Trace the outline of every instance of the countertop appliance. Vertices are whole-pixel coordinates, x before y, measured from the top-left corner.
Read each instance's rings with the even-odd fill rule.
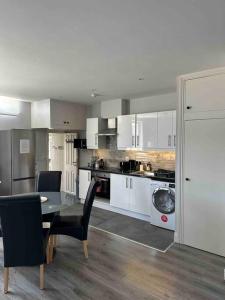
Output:
[[[35,190],[35,158],[34,131],[30,130],[14,129],[15,130],[0,131],[0,195],[7,195],[23,193],[34,192]]]
[[[138,166],[141,163],[135,160],[130,160],[128,161],[121,161],[120,164],[120,169],[121,171],[126,173],[127,172],[136,171]]]
[[[151,184],[151,189],[152,193],[151,198],[151,224],[157,226],[171,230],[175,231],[175,184],[173,183],[164,182],[156,181],[152,181]]]
[[[78,139],[74,139],[74,148],[81,149],[87,149],[87,146],[86,139],[82,139],[76,138]]]

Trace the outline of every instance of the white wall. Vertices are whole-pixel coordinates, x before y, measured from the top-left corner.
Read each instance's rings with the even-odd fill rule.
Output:
[[[165,94],[152,96],[141,98],[131,99],[130,102],[130,112],[131,114],[136,113],[144,113],[151,112],[168,110],[172,110],[176,109],[177,103],[177,94],[175,93],[168,93],[170,94]]]
[[[28,102],[18,101],[19,105],[19,114],[16,116],[6,116],[0,115],[0,130],[17,129],[27,129],[31,128],[31,103]]]
[[[130,102],[130,114],[137,113],[145,113],[158,111],[175,110],[177,105],[177,94],[175,93],[167,93],[169,94],[164,94],[139,98],[131,99]],[[88,117],[101,117],[101,103],[99,102],[88,106]]]
[[[95,103],[91,105],[88,106],[87,111],[87,116],[88,118],[95,117],[99,117],[100,119],[101,115],[101,104],[102,103],[98,102],[96,103]]]

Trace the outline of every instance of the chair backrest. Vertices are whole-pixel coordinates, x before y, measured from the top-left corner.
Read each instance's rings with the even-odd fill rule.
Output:
[[[4,267],[29,266],[43,264],[45,259],[43,243],[42,220],[40,196],[37,194],[28,194],[24,195],[19,195],[0,197],[0,215],[3,239],[4,257]]]
[[[90,214],[91,214],[92,207],[96,193],[97,188],[101,183],[97,179],[93,178],[89,186],[87,194],[84,205],[83,210],[83,224],[86,231],[87,231],[90,218]]]
[[[60,192],[61,182],[61,178],[62,172],[60,171],[42,171],[40,172],[39,172],[37,184],[37,192]]]

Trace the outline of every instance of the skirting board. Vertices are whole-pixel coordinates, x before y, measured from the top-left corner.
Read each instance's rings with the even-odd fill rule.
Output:
[[[93,206],[96,207],[111,211],[117,213],[128,216],[139,219],[150,222],[150,216],[137,213],[123,209],[118,208],[110,205],[110,203],[107,203],[102,201],[94,200]],[[84,200],[82,199],[80,200],[83,205],[84,201]]]

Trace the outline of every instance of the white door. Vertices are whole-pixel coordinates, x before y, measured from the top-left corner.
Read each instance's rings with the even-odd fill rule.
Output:
[[[124,209],[129,210],[130,206],[130,195],[129,180],[129,176],[113,174],[111,174],[110,181],[110,205],[120,208]]]
[[[171,111],[166,111],[162,112],[158,112],[158,148],[169,149],[173,148],[173,141],[172,143],[173,137],[173,112]]]
[[[79,198],[84,200],[85,199],[86,199],[87,192],[91,181],[91,171],[87,170],[81,170],[80,168],[79,173]]]
[[[186,94],[185,99],[185,113],[191,113],[212,111],[221,110],[225,110],[225,74],[219,74],[217,75],[210,76],[189,80],[186,81],[185,90]]]
[[[144,178],[133,177],[131,176],[129,180],[131,192],[130,193],[130,210],[139,213],[150,216],[151,201],[152,197],[151,192],[151,180]]]
[[[136,117],[136,147],[142,149],[146,149],[157,148],[157,113],[147,113],[143,114],[137,114]]]
[[[136,118],[134,114],[132,115],[128,115],[118,116],[117,119],[117,134],[118,132],[117,141],[117,148],[120,149],[135,148],[136,144]]]
[[[74,144],[73,142],[76,137],[77,139],[77,133],[66,133],[68,134],[64,134],[64,183],[64,191],[68,193],[70,193],[76,195],[76,191],[77,171],[77,150],[78,149],[74,148]]]
[[[87,119],[86,128],[87,126],[86,130],[87,146],[88,149],[98,149],[98,135],[97,137],[98,131],[98,118],[89,118]]]
[[[224,232],[225,224],[225,185],[224,181],[225,177],[225,140],[224,136],[225,128],[225,119],[211,119],[207,120],[201,120],[185,121],[185,136],[184,171],[184,193],[183,210],[184,222],[183,226],[184,234],[184,243],[191,246],[217,254],[225,256],[225,236]]]

